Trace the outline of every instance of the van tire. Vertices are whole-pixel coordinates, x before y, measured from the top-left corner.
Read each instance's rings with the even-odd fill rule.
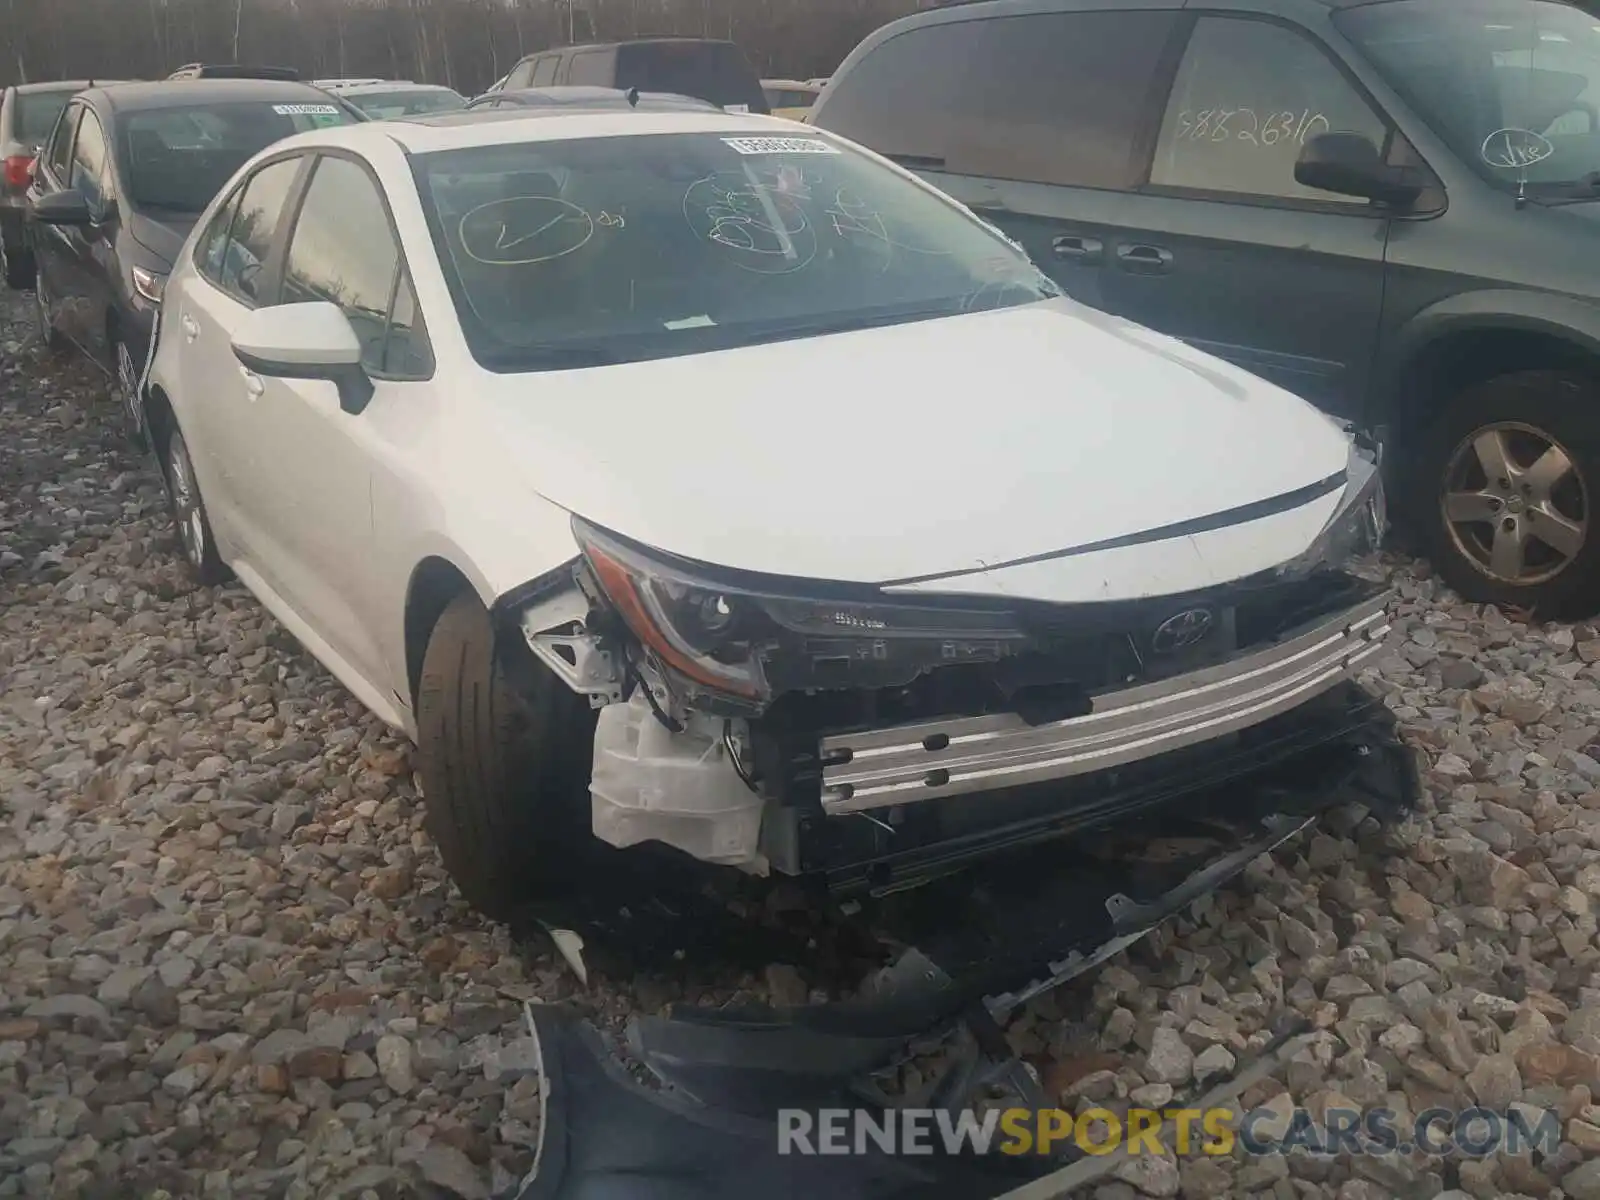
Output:
[[[1511,373],[1476,384],[1456,396],[1423,431],[1416,445],[1408,507],[1426,554],[1438,575],[1467,601],[1521,609],[1544,619],[1588,617],[1600,609],[1600,456],[1600,378],[1572,371],[1538,370]],[[1490,560],[1498,524],[1530,534],[1547,525],[1544,509],[1552,508],[1565,518],[1580,518],[1583,534],[1559,571],[1552,568],[1554,552],[1536,537],[1523,536],[1529,567],[1516,582],[1509,573],[1496,574]],[[1541,507],[1538,492],[1528,493],[1522,470],[1539,457],[1541,444],[1561,450],[1572,466],[1549,502]],[[1512,470],[1500,480],[1488,479],[1476,441],[1488,433],[1515,451]],[[1465,522],[1446,517],[1447,496],[1480,494],[1494,519]]]
[[[424,656],[416,706],[418,761],[424,795],[427,827],[452,878],[469,904],[491,918],[507,919],[522,905],[560,891],[580,869],[586,847],[592,842],[588,790],[595,718],[588,704],[541,666],[530,670],[521,691],[511,685],[496,649],[491,617],[473,593],[463,591],[445,609],[432,630]]]

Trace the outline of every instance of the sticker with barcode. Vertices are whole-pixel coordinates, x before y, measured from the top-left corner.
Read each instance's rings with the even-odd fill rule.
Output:
[[[820,139],[788,137],[730,137],[721,139],[736,152],[742,155],[795,154],[840,154],[839,148]]]
[[[275,113],[281,115],[337,115],[339,110],[336,106],[327,104],[276,104],[271,107]]]

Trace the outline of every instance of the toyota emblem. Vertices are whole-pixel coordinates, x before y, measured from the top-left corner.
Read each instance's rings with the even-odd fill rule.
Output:
[[[1157,627],[1151,638],[1151,649],[1158,654],[1170,654],[1194,646],[1206,638],[1211,631],[1214,621],[1212,612],[1207,609],[1197,608],[1183,611],[1167,619]]]

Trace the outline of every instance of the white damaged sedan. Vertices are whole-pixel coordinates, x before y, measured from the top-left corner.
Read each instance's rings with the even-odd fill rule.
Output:
[[[853,143],[777,120],[619,92],[617,99],[324,129],[280,142],[247,164],[201,218],[169,280],[142,398],[189,564],[207,584],[234,574],[375,714],[415,739],[431,829],[463,894],[493,914],[571,875],[586,846],[660,844],[708,863],[819,880],[835,890],[900,888],[1004,850],[1175,807],[1270,776],[1279,793],[1299,762],[1311,790],[1325,782],[1330,752],[1363,757],[1393,732],[1350,675],[1381,647],[1386,595],[1343,568],[1382,534],[1381,487],[1373,456],[1302,400],[1192,348],[1067,300],[1015,246],[939,191]]]

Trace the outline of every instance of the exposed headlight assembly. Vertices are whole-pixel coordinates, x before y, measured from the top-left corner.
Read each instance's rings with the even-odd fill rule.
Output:
[[[1308,574],[1321,566],[1340,567],[1354,559],[1375,552],[1380,548],[1388,528],[1381,464],[1381,446],[1368,447],[1353,442],[1347,468],[1347,483],[1338,508],[1308,550],[1278,569],[1279,574],[1292,577]]]
[[[906,661],[908,677],[947,662],[994,661],[1029,640],[1008,612],[826,599],[718,581],[710,569],[648,553],[575,518],[572,525],[593,581],[642,647],[691,695],[718,697],[746,710],[760,710],[774,694],[803,675],[805,687],[827,688],[830,665],[838,671],[836,687],[860,687],[849,671],[852,663]]]
[[[153,304],[160,305],[167,276],[135,265],[131,270],[131,277],[134,290],[143,298]]]

